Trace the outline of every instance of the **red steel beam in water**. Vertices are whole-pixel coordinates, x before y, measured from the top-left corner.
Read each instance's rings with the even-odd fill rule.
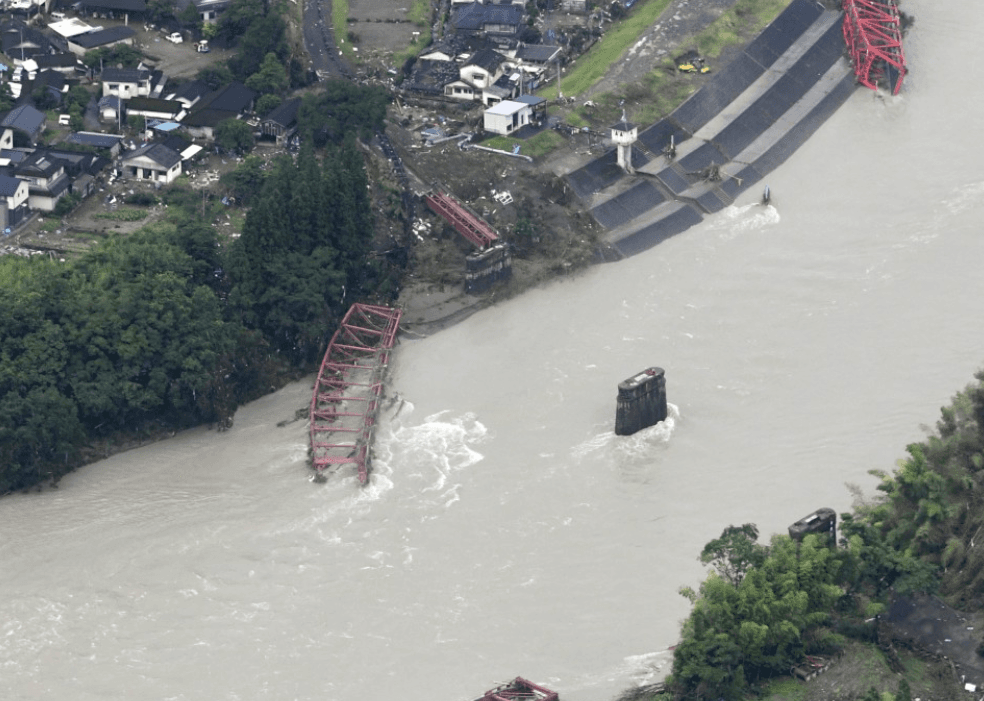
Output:
[[[843,32],[858,82],[872,89],[876,89],[879,78],[887,78],[893,96],[900,91],[904,77],[907,71],[902,43],[902,36],[899,12],[894,0],[843,0],[844,15]]]
[[[356,464],[361,484],[368,480],[369,464],[368,459],[379,401],[383,391],[384,374],[395,339],[402,311],[384,306],[356,304],[349,309],[328,346],[315,384],[310,407],[310,445],[312,465],[320,473],[329,467],[346,464]]]
[[[558,693],[517,676],[514,680],[489,691],[482,697],[475,701],[559,701]]]

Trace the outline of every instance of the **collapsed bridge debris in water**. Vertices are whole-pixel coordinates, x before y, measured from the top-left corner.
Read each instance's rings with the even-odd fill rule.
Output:
[[[390,352],[394,344],[402,311],[384,306],[354,304],[346,314],[328,346],[314,388],[310,409],[310,452],[312,465],[319,475],[334,466],[353,464],[357,466],[360,483],[366,484],[370,467],[369,453]]]
[[[884,81],[893,95],[898,95],[907,71],[902,44],[902,31],[899,11],[894,0],[843,0],[844,13],[843,34],[850,54],[856,77],[859,83],[871,89],[877,89],[879,81]]]
[[[474,701],[559,701],[559,694],[520,677],[516,678],[489,691],[483,696]]]

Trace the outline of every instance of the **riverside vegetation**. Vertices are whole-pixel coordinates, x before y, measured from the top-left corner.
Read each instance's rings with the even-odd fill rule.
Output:
[[[27,488],[49,479],[53,481],[91,456],[85,446],[123,432],[139,434],[209,422],[226,423],[239,403],[269,390],[281,373],[308,367],[351,300],[373,296],[389,273],[385,259],[365,263],[371,245],[372,215],[361,154],[350,137],[340,144],[329,144],[320,159],[309,146],[296,159],[281,157],[262,175],[240,239],[221,241],[209,218],[200,214],[197,194],[177,185],[161,195],[170,206],[171,216],[128,237],[112,237],[75,259],[61,262],[44,257],[0,257],[0,493]]]
[[[56,482],[68,471],[124,445],[200,423],[227,425],[237,406],[309,367],[350,303],[362,299],[389,301],[406,261],[398,257],[372,257],[374,220],[364,156],[355,139],[382,128],[389,96],[380,89],[335,81],[306,92],[299,119],[304,146],[296,158],[284,154],[269,163],[247,158],[224,185],[249,205],[241,238],[222,237],[213,223],[224,206],[215,197],[205,198],[180,181],[149,198],[169,207],[164,218],[129,236],[114,236],[65,261],[42,257],[0,257],[0,494]],[[240,49],[226,64],[207,68],[199,77],[217,86],[235,78],[243,79],[274,107],[288,88],[305,83],[305,74],[292,51],[282,5],[266,10],[260,0],[235,0],[219,25],[219,34],[238,41]],[[226,147],[248,152],[253,141],[234,134]]]
[[[852,513],[842,514],[840,548],[812,534],[799,543],[784,535],[774,536],[768,546],[758,544],[755,525],[731,526],[705,547],[699,559],[715,568],[698,590],[680,590],[694,605],[684,625],[680,644],[676,647],[666,691],[652,698],[733,699],[768,695],[775,682],[810,655],[832,655],[860,641],[869,642],[877,637],[874,618],[885,611],[891,597],[919,592],[938,593],[950,604],[965,611],[979,611],[984,600],[984,553],[975,543],[984,527],[984,371],[979,371],[971,385],[957,393],[926,440],[907,446],[907,454],[894,471],[873,471],[880,479],[880,498],[858,503]],[[903,676],[890,683],[869,686],[863,698],[908,701],[920,687],[927,694],[926,680]],[[945,683],[936,685],[934,697],[963,693],[947,670]],[[778,698],[804,698],[804,693],[795,693]]]

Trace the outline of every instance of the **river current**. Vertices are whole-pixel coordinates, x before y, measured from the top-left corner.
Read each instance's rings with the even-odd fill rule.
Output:
[[[362,490],[346,471],[320,486],[308,482],[305,422],[277,426],[309,402],[311,381],[300,382],[242,408],[226,434],[200,429],[93,464],[64,478],[60,489],[0,499],[0,699],[173,700],[465,701],[518,674],[558,690],[566,701],[600,701],[665,673],[689,604],[676,591],[704,578],[697,553],[728,524],[757,523],[765,539],[819,507],[851,508],[850,483],[871,494],[877,482],[868,469],[889,470],[984,362],[984,234],[984,146],[982,140],[984,64],[975,60],[984,16],[975,0],[907,0],[904,8],[917,18],[905,49],[912,69],[903,96],[885,99],[861,89],[769,180],[774,204],[759,207],[756,192],[700,225],[632,259],[602,266],[496,306],[428,339],[402,342],[394,354],[390,390],[403,398],[383,412],[371,484]],[[631,437],[613,436],[616,384],[649,364],[665,367],[672,418]]]

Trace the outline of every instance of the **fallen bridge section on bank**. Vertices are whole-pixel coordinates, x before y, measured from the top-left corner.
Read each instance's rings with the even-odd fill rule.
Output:
[[[348,463],[357,467],[360,483],[366,484],[370,468],[370,450],[390,352],[394,344],[402,311],[384,306],[356,304],[349,309],[328,346],[314,387],[310,410],[310,451],[312,467],[320,474]]]

